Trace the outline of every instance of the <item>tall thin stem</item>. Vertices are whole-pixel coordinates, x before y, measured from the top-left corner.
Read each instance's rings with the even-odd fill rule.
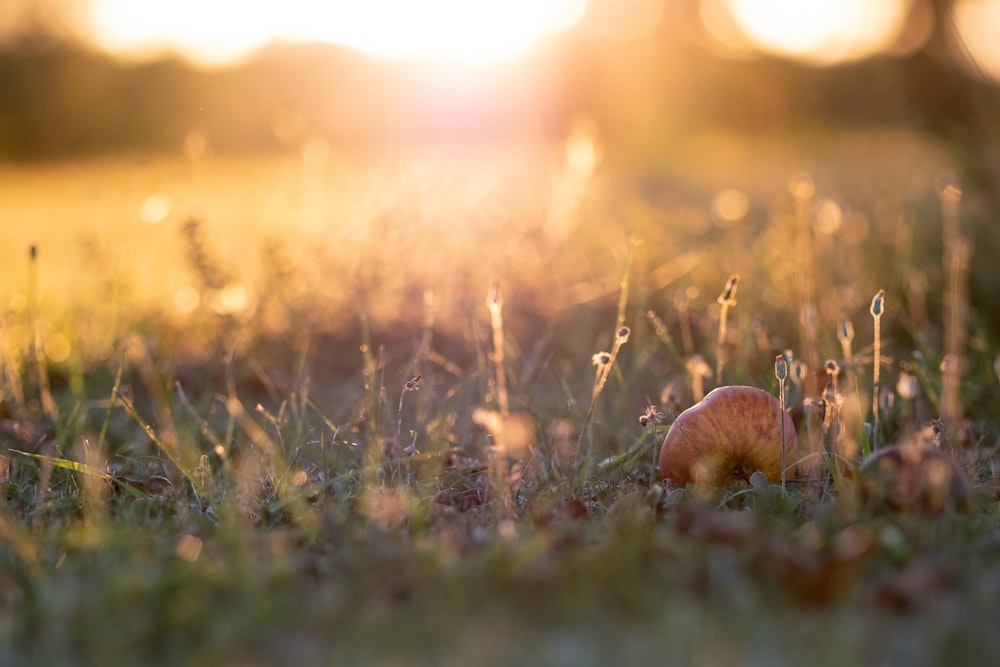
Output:
[[[594,384],[592,390],[592,396],[584,423],[579,435],[576,450],[581,451],[584,436],[589,432],[598,399],[612,371],[613,365],[622,346],[627,342],[631,332],[629,326],[620,326],[617,331],[611,352],[600,352],[592,356],[593,363],[597,367]],[[593,453],[593,438],[588,438],[587,452],[580,469],[580,480],[582,484],[583,477],[589,470]]]
[[[879,447],[880,427],[880,410],[879,399],[880,395],[881,335],[880,321],[884,311],[884,290],[880,289],[873,298],[870,309],[874,324],[873,357],[873,383],[872,406],[873,419],[872,424],[872,450],[877,451]]]
[[[487,306],[491,315],[493,346],[494,377],[496,396],[500,414],[499,422],[493,433],[493,451],[495,483],[501,495],[503,512],[508,511],[512,503],[510,488],[507,482],[508,472],[508,457],[506,437],[506,425],[510,412],[504,365],[504,340],[502,310],[503,302],[498,282],[493,282],[487,300]]]
[[[781,441],[780,445],[781,463],[781,485],[782,493],[786,493],[786,463],[785,406],[785,381],[788,375],[788,365],[785,356],[780,354],[775,357],[775,375],[779,383],[779,398],[780,412],[779,416],[780,424]]]
[[[845,369],[845,379],[848,389],[854,385],[853,370],[853,349],[852,344],[854,336],[854,330],[852,322],[845,318],[838,323],[837,331],[837,335],[842,347],[842,359]]]
[[[723,291],[717,299],[721,307],[717,348],[716,371],[716,386],[721,385],[723,369],[725,364],[725,344],[727,332],[728,310],[737,304],[735,298],[739,282],[739,274],[732,274],[727,281]]]
[[[814,370],[819,364],[816,329],[816,307],[814,302],[813,261],[814,252],[812,238],[811,215],[816,189],[815,182],[809,173],[802,173],[793,177],[789,183],[789,191],[795,203],[796,283],[798,298],[800,334],[800,348],[808,366]],[[807,378],[806,394],[812,394],[816,388],[812,379]]]

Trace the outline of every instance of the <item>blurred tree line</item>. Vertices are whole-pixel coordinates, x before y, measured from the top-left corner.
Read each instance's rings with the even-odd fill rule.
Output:
[[[527,136],[558,137],[570,117],[581,114],[595,118],[613,143],[620,134],[641,138],[705,126],[747,133],[802,129],[829,131],[851,126],[892,126],[942,138],[952,146],[969,182],[1000,182],[997,159],[983,147],[996,145],[999,87],[966,74],[949,56],[947,17],[952,0],[930,0],[938,28],[920,50],[905,57],[878,56],[848,65],[820,69],[772,58],[729,60],[709,52],[690,39],[692,12],[675,12],[655,36],[632,43],[605,43],[574,32],[551,40],[539,52],[509,64],[436,78],[414,65],[384,62],[332,45],[274,45],[241,64],[214,70],[197,69],[176,58],[134,65],[45,36],[42,26],[25,34],[0,54],[0,160],[30,160],[74,156],[127,149],[174,152],[191,130],[205,133],[215,150],[252,151],[293,147],[316,135],[341,148],[367,149],[413,141],[497,142]]]

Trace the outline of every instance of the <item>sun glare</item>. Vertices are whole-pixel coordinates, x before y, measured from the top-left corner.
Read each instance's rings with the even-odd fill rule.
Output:
[[[958,0],[954,7],[954,22],[966,54],[972,65],[988,77],[1000,82],[1000,40],[996,39],[1000,32],[1000,0]]]
[[[170,1],[94,0],[92,19],[93,37],[102,48],[120,55],[144,58],[172,50],[203,64],[222,64],[233,62],[272,40],[323,41],[347,46],[381,57],[395,59],[425,59],[467,62],[494,62],[515,57],[549,34],[567,30],[581,20],[587,0],[368,0],[364,2],[300,0],[288,0],[278,3],[231,0],[174,0]]]
[[[903,29],[910,2],[905,0],[767,0],[725,0],[728,12],[745,38],[757,49],[774,54],[794,57],[817,64],[829,64],[862,58],[884,50],[896,40]]]

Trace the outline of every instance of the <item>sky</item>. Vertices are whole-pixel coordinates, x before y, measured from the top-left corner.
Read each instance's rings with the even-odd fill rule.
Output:
[[[479,63],[498,62],[525,54],[546,37],[576,28],[611,41],[630,41],[650,35],[669,14],[694,8],[703,33],[721,52],[737,57],[762,53],[821,66],[834,65],[882,53],[905,53],[920,47],[934,28],[927,0],[699,0],[683,3],[678,0],[476,0],[367,0],[363,3],[347,0],[104,0],[6,0],[0,4],[0,40],[33,23],[43,24],[124,59],[149,60],[172,52],[207,67],[235,63],[274,40],[331,42],[386,59]],[[1000,32],[1000,0],[956,0],[953,22],[962,44],[956,49],[976,70],[1000,81],[1000,42],[992,37]]]

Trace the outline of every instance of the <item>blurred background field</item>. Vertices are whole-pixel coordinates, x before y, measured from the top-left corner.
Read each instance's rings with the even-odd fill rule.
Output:
[[[884,285],[897,303],[914,298],[913,283],[940,286],[940,215],[937,194],[942,178],[954,178],[963,188],[962,223],[974,246],[971,298],[983,304],[997,286],[989,271],[976,270],[997,245],[989,221],[997,203],[996,87],[990,78],[993,54],[976,32],[990,21],[990,3],[887,2],[866,10],[862,3],[805,12],[772,1],[751,12],[739,2],[553,2],[545,14],[520,16],[523,46],[482,53],[469,44],[487,45],[507,24],[496,19],[491,31],[445,5],[428,5],[390,53],[376,18],[297,3],[276,20],[257,7],[221,15],[228,43],[219,45],[206,14],[204,34],[191,30],[187,6],[148,8],[134,16],[114,2],[9,2],[0,77],[5,90],[0,137],[4,161],[0,207],[5,233],[1,303],[9,310],[8,327],[15,332],[28,306],[27,247],[38,245],[38,318],[53,362],[107,360],[123,334],[137,324],[181,332],[173,342],[189,353],[208,350],[198,334],[227,327],[299,341],[313,335],[356,338],[361,315],[384,334],[418,331],[433,297],[437,328],[463,334],[494,278],[510,290],[511,318],[523,313],[527,330],[581,305],[612,305],[630,242],[641,241],[634,308],[668,311],[678,290],[712,309],[716,287],[735,271],[746,276],[748,309],[795,322],[793,227],[783,225],[793,205],[788,183],[802,173],[815,183],[816,235],[823,243],[815,276],[830,321],[864,308],[864,296]]]

